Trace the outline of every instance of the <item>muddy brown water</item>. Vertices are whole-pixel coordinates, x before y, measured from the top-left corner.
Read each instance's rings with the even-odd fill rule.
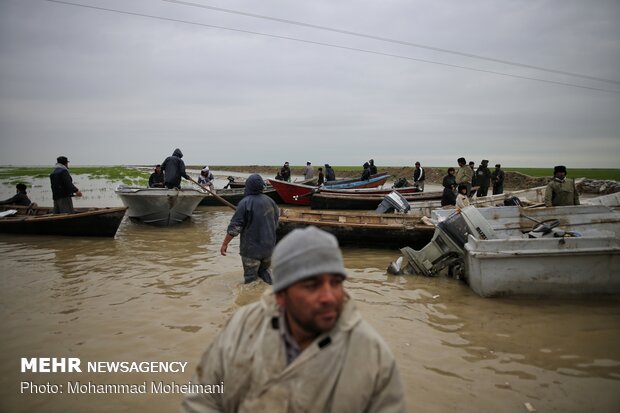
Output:
[[[219,255],[219,248],[232,211],[223,207],[199,207],[191,221],[170,228],[156,228],[124,220],[114,239],[0,235],[1,299],[0,412],[103,412],[178,411],[182,394],[67,394],[67,382],[118,384],[165,382],[188,383],[201,354],[236,308],[257,301],[268,287],[261,283],[242,285],[242,269],[238,251],[238,240],[232,241],[227,258]],[[528,412],[525,402],[540,412],[614,412],[620,410],[620,300],[617,296],[582,299],[483,299],[474,294],[464,283],[446,278],[403,277],[387,276],[384,269],[399,251],[348,247],[342,250],[349,276],[346,286],[364,317],[379,331],[395,354],[411,411],[440,412]],[[93,361],[187,361],[185,373],[65,373],[20,373],[21,357],[79,357],[84,365]],[[64,394],[20,394],[21,382],[63,384]],[[109,192],[99,194],[107,203],[117,202]]]

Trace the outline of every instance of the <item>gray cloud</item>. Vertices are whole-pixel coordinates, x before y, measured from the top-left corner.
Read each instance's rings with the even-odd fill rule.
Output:
[[[212,28],[32,0],[0,2],[0,164],[50,164],[59,153],[67,154],[75,164],[157,163],[179,146],[191,164],[279,164],[286,159],[297,165],[305,162],[359,165],[372,156],[381,165],[404,165],[419,160],[428,165],[452,165],[459,155],[476,160],[484,158],[507,165],[546,166],[562,162],[573,167],[617,167],[620,154],[620,95],[473,71],[403,59]],[[587,2],[575,0],[538,2],[477,0],[469,2],[403,1],[386,2],[204,2],[211,5],[397,39],[609,79],[620,79],[620,4],[615,0]],[[480,69],[619,91],[620,85],[599,82],[346,35],[156,1],[121,1],[79,0],[83,4],[321,42]]]

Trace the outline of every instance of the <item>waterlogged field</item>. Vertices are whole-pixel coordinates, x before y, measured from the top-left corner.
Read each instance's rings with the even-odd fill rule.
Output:
[[[126,185],[145,186],[148,182],[151,171],[142,168],[123,166],[99,166],[97,167],[70,167],[71,176],[80,175],[85,175],[91,179],[104,179],[110,181],[119,181]],[[26,184],[31,183],[36,179],[48,178],[53,168],[54,167],[0,167],[0,180],[5,184],[14,185],[20,182],[26,183]]]

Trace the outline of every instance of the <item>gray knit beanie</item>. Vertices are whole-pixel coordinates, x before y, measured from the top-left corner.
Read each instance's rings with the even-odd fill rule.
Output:
[[[303,229],[296,229],[288,234],[276,245],[272,257],[273,291],[278,292],[303,279],[325,273],[339,274],[346,277],[342,256],[337,240],[335,236],[314,226],[310,226]]]

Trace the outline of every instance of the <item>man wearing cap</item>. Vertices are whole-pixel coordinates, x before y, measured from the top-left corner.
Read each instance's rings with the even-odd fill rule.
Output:
[[[307,180],[312,179],[314,176],[314,170],[311,164],[311,162],[307,162],[305,167],[303,171],[304,179]]]
[[[421,166],[419,161],[415,163],[415,169],[413,175],[414,186],[418,188],[420,192],[424,192],[425,173],[424,169]]]
[[[312,226],[292,231],[279,242],[273,253],[273,291],[266,292],[259,302],[241,308],[231,319],[204,354],[192,383],[204,385],[225,382],[224,393],[188,393],[182,406],[185,412],[406,412],[402,386],[393,355],[381,337],[360,315],[353,300],[344,290],[343,283],[346,275],[340,250],[334,236]]]
[[[502,194],[503,192],[503,188],[505,176],[505,172],[501,169],[501,165],[499,163],[495,165],[495,169],[491,175],[492,184],[493,188],[493,195]]]
[[[175,188],[180,190],[181,177],[190,180],[190,177],[187,175],[184,161],[182,160],[183,154],[179,148],[176,148],[171,156],[167,157],[161,165],[161,167],[164,172],[164,179],[166,188],[171,189]]]
[[[276,233],[279,217],[279,210],[274,200],[262,193],[265,186],[263,179],[259,174],[252,174],[247,178],[244,191],[244,198],[240,201],[228,226],[226,235],[220,249],[221,255],[226,256],[228,245],[233,238],[240,234],[240,253],[244,270],[244,283],[251,283],[260,278],[268,284],[272,283],[270,272],[271,258],[276,242]]]
[[[67,157],[63,156],[59,156],[53,171],[50,175],[50,179],[54,205],[53,213],[73,213],[74,211],[72,200],[73,195],[80,197],[83,195],[73,183],[72,178],[69,172],[68,161]]]
[[[208,166],[204,166],[206,167],[202,168],[200,176],[198,178],[198,182],[200,185],[207,186],[212,191],[214,190],[214,186],[213,182],[214,180],[214,176],[210,171]]]
[[[488,160],[482,160],[476,172],[475,179],[476,184],[479,186],[477,193],[478,196],[482,197],[487,196],[489,187],[491,182],[491,173],[488,167]]]
[[[578,192],[576,191],[574,180],[566,177],[567,174],[567,170],[565,166],[562,165],[554,167],[554,176],[547,186],[545,196],[545,203],[546,207],[557,206],[579,205],[580,204]]]

